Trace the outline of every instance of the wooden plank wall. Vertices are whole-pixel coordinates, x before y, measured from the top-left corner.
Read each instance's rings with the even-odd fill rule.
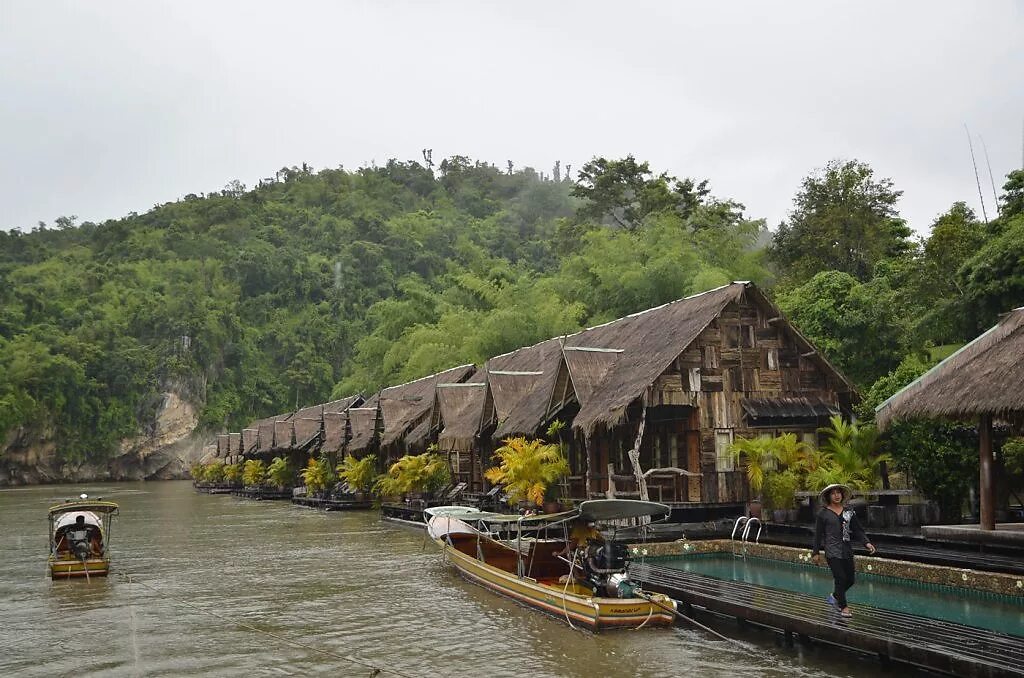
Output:
[[[724,502],[744,499],[746,492],[731,475],[716,474],[716,432],[730,432],[734,438],[781,433],[781,429],[752,429],[747,427],[742,406],[744,398],[818,397],[836,406],[840,405],[839,386],[833,378],[805,355],[809,350],[801,345],[759,306],[744,298],[725,309],[655,384],[655,404],[688,404],[697,408],[699,418],[701,471],[704,475],[703,500]],[[798,433],[815,433],[815,426],[784,429]]]

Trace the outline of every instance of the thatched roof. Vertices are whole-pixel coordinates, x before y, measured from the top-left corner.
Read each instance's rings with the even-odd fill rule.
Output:
[[[323,422],[323,414],[319,416],[313,417],[297,417],[293,419],[295,436],[295,447],[298,449],[304,449],[319,442],[319,438],[321,433]]]
[[[256,451],[258,442],[258,429],[254,428],[246,428],[241,431],[242,440],[241,451],[242,455],[251,453]]]
[[[229,433],[228,450],[227,456],[234,456],[240,454],[242,450],[242,438],[241,433]]]
[[[1024,415],[1024,306],[1007,314],[993,327],[895,394],[876,408],[876,421],[881,429],[895,421],[917,417],[967,419],[985,415],[1016,422]]]
[[[224,458],[230,454],[229,448],[230,446],[230,438],[229,434],[218,434],[216,438],[216,451],[215,456],[219,458]]]
[[[292,421],[288,420],[279,420],[274,422],[274,440],[273,445],[274,449],[281,450],[291,449],[293,447],[294,433],[294,426]]]
[[[573,427],[588,433],[598,426],[614,426],[624,421],[626,408],[643,393],[729,304],[739,299],[746,287],[745,283],[733,283],[619,319],[603,325],[587,329],[567,339],[566,346],[617,349],[623,351],[605,359],[604,365],[594,361],[606,371],[599,384],[590,386],[590,397],[585,400],[577,393],[581,408],[574,420]]]
[[[257,421],[254,425],[258,431],[258,446],[255,452],[264,453],[271,452],[274,448],[274,434],[275,418],[269,418]]]
[[[435,383],[460,383],[473,374],[476,368],[471,364],[457,367],[403,384],[381,390],[379,401],[384,423],[384,431],[381,441],[381,446],[387,446],[401,439],[413,428],[421,423],[424,417],[429,417],[434,398]]]
[[[323,404],[323,419],[324,437],[320,450],[336,451],[345,443],[347,435],[346,429],[347,423],[347,417],[346,410],[351,407],[358,406],[364,401],[361,393],[345,398]]]
[[[599,426],[612,427],[624,421],[627,407],[641,396],[730,304],[748,295],[749,300],[773,312],[779,319],[778,326],[801,344],[810,348],[811,344],[784,319],[773,304],[753,285],[747,282],[736,282],[622,318],[603,325],[586,329],[565,339],[566,349],[577,347],[613,349],[620,352],[598,355],[597,351],[585,358],[577,354],[586,352],[566,350],[565,354],[581,409],[574,419],[573,428],[588,434]],[[819,354],[815,353],[809,358],[853,393],[853,385]],[[581,384],[577,384],[577,374],[581,375]],[[572,362],[578,369],[574,374]]]
[[[491,358],[485,365],[488,385],[488,397],[498,423],[493,438],[500,439],[517,435],[533,435],[542,423],[547,413],[548,402],[561,358],[561,338],[553,338],[532,346]]]
[[[326,403],[322,406],[325,413],[329,412],[336,413],[343,412],[350,407],[358,407],[364,400],[362,394],[357,394],[348,397]]]
[[[471,449],[480,425],[481,415],[486,387],[483,381],[483,373],[478,373],[470,382],[459,384],[438,384],[436,390],[436,404],[443,427],[438,436],[438,447],[442,450],[452,450],[467,451]]]
[[[576,398],[581,403],[589,403],[594,392],[604,379],[623,353],[623,349],[617,349],[564,346],[563,351],[563,358],[571,379]]]
[[[347,424],[351,437],[345,445],[346,452],[351,454],[361,452],[370,447],[379,436],[380,420],[380,413],[377,396],[373,396],[367,403],[360,407],[351,407],[346,410],[347,418]]]

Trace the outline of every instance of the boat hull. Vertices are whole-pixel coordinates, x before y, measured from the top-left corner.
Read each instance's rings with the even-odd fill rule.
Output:
[[[51,558],[49,564],[51,579],[86,578],[107,576],[109,572],[109,559],[89,559],[84,562],[77,560],[59,560]]]
[[[486,588],[548,613],[565,618],[594,630],[614,628],[636,628],[642,626],[671,625],[674,621],[674,601],[660,594],[651,596],[661,605],[639,598],[624,599],[595,597],[575,594],[566,589],[542,583],[528,577],[518,577],[508,572],[489,565],[454,548],[439,538],[438,543],[444,551],[445,555],[465,578]]]

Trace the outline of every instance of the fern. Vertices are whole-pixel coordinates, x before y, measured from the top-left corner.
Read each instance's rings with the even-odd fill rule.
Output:
[[[569,465],[558,445],[548,444],[536,439],[528,441],[523,437],[504,439],[504,445],[493,452],[499,461],[498,466],[485,470],[485,476],[490,482],[505,485],[510,505],[523,501],[529,501],[539,506],[543,504],[548,488],[553,486],[563,477],[569,473]]]

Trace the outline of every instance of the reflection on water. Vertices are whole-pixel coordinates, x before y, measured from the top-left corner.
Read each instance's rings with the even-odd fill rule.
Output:
[[[233,676],[368,675],[367,669],[247,630],[201,611],[211,612],[342,655],[417,676],[677,676],[683,673],[705,676],[875,675],[879,666],[873,660],[821,647],[777,648],[770,632],[741,630],[726,622],[717,625],[722,632],[751,642],[749,652],[683,627],[593,634],[570,629],[564,621],[527,609],[460,579],[418,531],[379,522],[375,512],[322,513],[281,503],[196,494],[187,481],[23,488],[0,492],[0,531],[9,550],[0,577],[0,675],[37,676]],[[111,546],[113,572],[128,572],[157,591],[117,578],[51,582],[46,573],[46,508],[82,491],[121,503],[121,514],[114,524]]]

